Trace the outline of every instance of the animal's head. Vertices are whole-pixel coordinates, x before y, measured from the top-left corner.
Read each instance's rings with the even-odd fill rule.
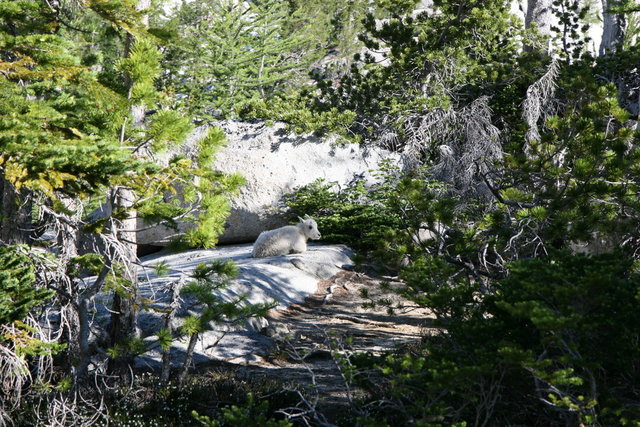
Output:
[[[321,235],[317,227],[316,221],[308,215],[303,218],[298,217],[300,222],[299,222],[298,226],[303,232],[306,237],[315,240],[321,239]]]

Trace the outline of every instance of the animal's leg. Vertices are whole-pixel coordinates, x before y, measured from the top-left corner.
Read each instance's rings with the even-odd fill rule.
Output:
[[[291,253],[302,253],[306,251],[307,247],[307,246],[306,242],[302,241],[299,241],[294,244],[290,252]]]

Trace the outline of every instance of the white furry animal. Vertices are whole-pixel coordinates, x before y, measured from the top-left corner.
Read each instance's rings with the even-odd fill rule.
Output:
[[[315,220],[306,215],[304,219],[299,217],[300,222],[296,225],[291,225],[272,230],[262,232],[254,243],[252,255],[255,258],[259,258],[284,255],[292,253],[301,253],[306,251],[308,239],[319,240],[321,236]]]

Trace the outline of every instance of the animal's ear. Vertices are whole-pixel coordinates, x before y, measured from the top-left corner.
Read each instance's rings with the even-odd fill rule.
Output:
[[[307,220],[312,219],[307,213],[305,216],[305,220]]]
[[[298,217],[299,220],[302,224],[304,221],[304,219],[299,216]]]

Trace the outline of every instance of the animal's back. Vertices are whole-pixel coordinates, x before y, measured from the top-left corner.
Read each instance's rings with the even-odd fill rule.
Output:
[[[290,253],[294,246],[302,238],[296,226],[285,226],[278,229],[261,232],[254,244],[253,249],[252,256],[256,258],[285,255]]]

